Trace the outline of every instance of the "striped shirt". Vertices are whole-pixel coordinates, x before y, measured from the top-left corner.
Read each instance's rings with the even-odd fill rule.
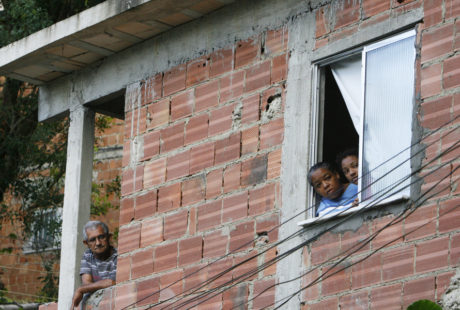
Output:
[[[118,255],[117,250],[111,247],[112,255],[104,261],[99,260],[95,257],[90,249],[86,250],[83,255],[81,261],[80,275],[85,274],[90,274],[92,277],[94,283],[100,280],[109,279],[116,280],[117,257]]]

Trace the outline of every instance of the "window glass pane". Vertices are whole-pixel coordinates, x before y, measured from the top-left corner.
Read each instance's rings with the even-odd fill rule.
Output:
[[[388,190],[393,188],[385,197],[395,194],[394,198],[409,195],[410,178],[395,188],[393,187],[410,174],[410,152],[414,87],[415,37],[411,37],[365,52],[365,87],[363,128],[362,171],[362,200],[376,198]]]

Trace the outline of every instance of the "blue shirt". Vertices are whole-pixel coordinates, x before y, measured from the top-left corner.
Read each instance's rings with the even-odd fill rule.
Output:
[[[116,249],[111,248],[112,253],[111,256],[104,261],[98,260],[88,248],[84,253],[81,262],[80,275],[85,274],[90,274],[94,282],[105,279],[110,279],[114,281],[116,280],[117,258],[118,254]]]
[[[348,209],[356,198],[358,189],[357,185],[350,183],[344,192],[339,198],[331,200],[332,199],[322,198],[318,209],[316,213],[317,216],[330,215]]]

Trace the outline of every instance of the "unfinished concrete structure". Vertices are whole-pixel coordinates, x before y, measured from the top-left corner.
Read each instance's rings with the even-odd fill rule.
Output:
[[[460,4],[458,0],[318,1],[282,0],[248,1],[197,0],[157,1],[109,1],[0,50],[2,73],[40,84],[40,120],[70,113],[71,122],[64,213],[62,258],[69,263],[62,267],[59,309],[68,309],[77,278],[75,271],[81,250],[79,229],[87,217],[88,179],[90,174],[93,110],[120,115],[120,102],[124,102],[125,133],[117,285],[103,292],[92,306],[122,309],[132,307],[230,309],[234,307],[304,309],[399,309],[420,298],[439,300],[458,266],[460,251],[458,161],[460,85]],[[338,149],[349,144],[359,146],[361,161],[361,208],[334,218],[314,218],[314,197],[306,179],[309,166],[319,160],[333,158]],[[336,110],[351,111],[330,94],[345,94],[343,89],[333,91],[332,68],[352,59],[358,66],[361,107],[357,126]],[[389,180],[389,184],[402,184],[398,190],[373,185],[388,172],[396,169],[386,166],[383,174],[373,174],[380,166],[382,153],[385,160],[395,154],[384,152],[403,140],[407,149],[399,176]],[[357,132],[340,127],[345,122]],[[372,132],[380,138],[365,137]],[[405,113],[395,109],[405,105]]]

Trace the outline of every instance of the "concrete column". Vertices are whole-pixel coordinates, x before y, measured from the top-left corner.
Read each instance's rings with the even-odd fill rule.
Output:
[[[69,310],[75,289],[80,285],[79,273],[80,261],[84,248],[82,242],[82,228],[89,218],[90,212],[90,204],[93,160],[94,130],[94,112],[82,105],[78,105],[70,111],[70,123],[68,137],[67,155],[64,200],[62,228],[61,249],[60,278],[59,286],[58,307],[59,310]]]

